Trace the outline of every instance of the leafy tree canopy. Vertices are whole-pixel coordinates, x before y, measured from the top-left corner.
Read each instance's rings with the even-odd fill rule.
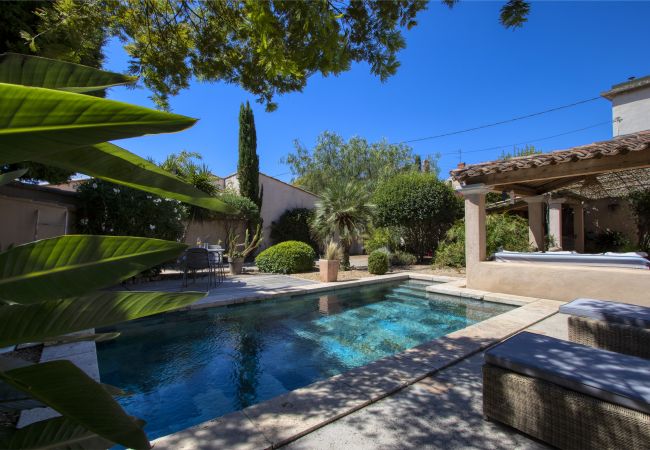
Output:
[[[457,218],[462,210],[461,203],[450,186],[443,182],[438,180],[434,174],[419,172],[411,172],[398,175],[380,184],[373,197],[373,201],[376,206],[376,216],[374,225],[384,227],[399,227],[404,241],[406,250],[414,254],[421,260],[426,255],[434,252],[445,233]]]
[[[289,166],[294,177],[293,183],[315,193],[320,193],[329,187],[344,185],[349,181],[354,180],[362,183],[371,192],[379,182],[399,172],[413,169],[414,156],[410,147],[402,144],[389,144],[384,141],[376,143],[368,143],[364,138],[354,137],[347,142],[339,135],[332,132],[324,132],[318,138],[316,145],[313,150],[309,150],[297,141],[294,142],[295,151],[287,156],[284,161]]]
[[[383,81],[395,73],[399,66],[396,54],[406,46],[402,31],[415,26],[417,13],[427,7],[424,0],[360,1],[325,0],[304,2],[273,0],[245,1],[149,0],[96,0],[90,1],[58,0],[50,4],[39,2],[37,24],[17,14],[16,29],[32,51],[47,49],[51,58],[73,53],[80,58],[88,50],[96,51],[93,42],[117,35],[124,43],[131,60],[130,72],[142,76],[147,87],[154,92],[154,100],[163,107],[168,106],[168,97],[189,86],[191,78],[237,84],[256,95],[271,111],[278,106],[273,102],[275,95],[303,90],[309,77],[317,72],[325,76],[347,71],[353,62],[368,62],[371,72]],[[524,0],[509,0],[502,10],[501,21],[506,27],[520,27],[525,21],[530,6]],[[442,0],[451,8],[459,0]]]

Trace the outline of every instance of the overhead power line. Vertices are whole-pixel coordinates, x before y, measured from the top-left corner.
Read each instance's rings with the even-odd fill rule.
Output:
[[[437,135],[430,136],[407,140],[397,142],[394,144],[404,144],[436,139],[483,129],[496,126],[521,120],[549,113],[583,104],[597,100],[601,98],[600,96],[587,99],[538,112],[508,119],[497,122],[482,125],[465,129],[445,133]]]
[[[607,121],[601,122],[591,125],[577,129],[572,130],[549,136],[523,141],[516,143],[509,144],[496,146],[485,148],[469,150],[463,150],[461,154],[471,153],[475,153],[495,150],[514,147],[518,145],[523,145],[528,144],[533,142],[537,142],[551,139],[563,136],[598,127],[606,124],[610,124],[614,121]],[[447,152],[438,153],[442,156],[453,155],[458,155],[460,151],[451,151]]]

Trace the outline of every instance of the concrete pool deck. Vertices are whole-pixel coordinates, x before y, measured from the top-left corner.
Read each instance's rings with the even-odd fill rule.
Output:
[[[370,364],[290,392],[244,409],[155,440],[157,449],[210,449],[214,448],[245,449],[277,448],[289,443],[291,448],[405,448],[436,447],[434,435],[430,444],[405,445],[400,428],[400,422],[408,423],[412,413],[420,420],[428,414],[426,408],[417,412],[396,410],[389,425],[370,420],[366,425],[371,428],[387,426],[395,432],[395,446],[375,441],[371,445],[361,433],[357,442],[348,442],[345,433],[338,436],[351,420],[377,408],[402,398],[410,392],[447,393],[451,387],[444,388],[435,384],[435,378],[454,370],[466,362],[479,368],[480,353],[486,348],[524,329],[534,330],[549,321],[541,331],[550,327],[555,334],[562,334],[561,328],[553,320],[562,302],[535,298],[519,297],[465,289],[462,279],[415,274],[402,273],[339,283],[308,283],[296,285],[278,276],[271,276],[278,286],[261,285],[262,291],[235,298],[210,294],[199,307],[205,307],[259,300],[278,296],[295,295],[334,289],[341,289],[379,282],[415,279],[444,283],[430,286],[427,290],[432,292],[515,305],[519,307],[448,335]],[[446,408],[449,417],[455,410],[457,419],[473,413],[472,420],[482,417],[481,413],[449,402],[442,395],[432,399],[431,410]],[[533,442],[513,431],[508,432],[514,436],[510,441],[506,439],[502,448],[513,448],[507,442]],[[459,389],[472,385],[472,377],[458,381]],[[480,380],[470,396],[480,398]],[[469,447],[485,448],[482,442],[478,441]],[[437,433],[442,436],[446,430],[440,428]]]

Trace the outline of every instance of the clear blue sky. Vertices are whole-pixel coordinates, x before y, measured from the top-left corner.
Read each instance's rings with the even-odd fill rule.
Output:
[[[534,2],[529,20],[522,30],[505,30],[497,21],[502,2],[462,2],[451,10],[434,1],[419,17],[419,25],[405,34],[407,48],[398,55],[402,64],[397,75],[382,83],[370,74],[365,64],[354,65],[352,70],[337,77],[312,76],[304,92],[278,97],[279,109],[267,114],[263,106],[254,102],[254,96],[236,86],[223,83],[196,83],[171,100],[172,111],[201,119],[194,127],[181,133],[144,137],[117,142],[139,155],[160,160],[170,153],[185,149],[200,152],[214,173],[223,176],[236,171],[237,155],[238,115],[240,103],[250,100],[255,113],[261,171],[287,181],[291,179],[288,167],[279,161],[292,149],[295,138],[311,148],[321,131],[331,130],[348,138],[357,134],[371,141],[383,139],[396,142],[477,126],[539,111],[593,97],[631,76],[649,76],[650,2]],[[607,124],[543,141],[533,141],[611,120],[610,102],[602,99],[565,110],[480,131],[411,144],[415,152],[423,155],[439,152],[443,154],[440,164],[443,177],[458,163],[458,148],[465,152],[462,159],[469,164],[497,158],[502,150],[472,152],[489,147],[525,142],[547,151],[611,138],[611,125]],[[109,98],[152,107],[146,89],[133,90],[113,88]],[[106,69],[126,72],[127,58],[118,42],[111,42],[106,49]]]

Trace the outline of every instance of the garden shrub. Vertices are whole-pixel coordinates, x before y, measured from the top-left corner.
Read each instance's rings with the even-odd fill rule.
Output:
[[[638,248],[643,251],[650,253],[650,189],[647,190],[635,192],[629,195],[628,199],[637,224],[638,240]]]
[[[368,262],[368,269],[369,273],[377,275],[382,275],[386,273],[388,269],[389,265],[389,257],[387,251],[380,249],[374,251],[369,255]]]
[[[310,229],[310,223],[314,214],[313,210],[305,208],[296,208],[287,210],[279,217],[277,221],[272,222],[270,236],[271,241],[275,244],[291,240],[299,241],[307,243],[311,247],[318,253],[319,249],[318,242],[313,239]]]
[[[632,250],[630,241],[626,235],[619,231],[609,229],[605,229],[598,232],[594,239],[594,251],[598,253],[607,252],[616,252]]]
[[[176,241],[181,240],[184,230],[184,220],[187,215],[186,206],[175,200],[169,200],[144,192],[98,179],[90,179],[81,183],[78,188],[80,205],[77,217],[77,228],[81,234],[146,237]]]
[[[392,251],[398,248],[400,242],[398,233],[396,229],[391,227],[378,227],[373,229],[370,233],[364,240],[364,248],[367,254],[369,254],[378,249],[384,247]]]
[[[512,251],[526,251],[530,250],[528,231],[528,225],[526,220],[520,216],[504,214],[489,214],[486,219],[486,244],[488,256],[500,249]],[[465,229],[464,220],[458,220],[447,232],[444,240],[438,248],[435,256],[434,265],[440,267],[455,267],[459,268],[465,266]]]
[[[410,266],[416,264],[417,260],[416,256],[410,253],[399,250],[395,250],[397,251],[392,252],[390,256],[390,262],[392,266]]]
[[[298,241],[286,241],[268,248],[260,253],[256,258],[255,262],[260,272],[289,274],[310,271],[314,266],[314,262],[316,258],[316,254],[312,248],[306,243]]]
[[[398,175],[380,184],[375,193],[373,200],[376,206],[376,216],[375,225],[386,227],[399,227],[401,236],[404,241],[405,250],[416,255],[420,261],[426,255],[434,252],[447,231],[462,212],[461,203],[450,186],[443,182],[438,180],[435,174],[429,173],[410,172]]]

